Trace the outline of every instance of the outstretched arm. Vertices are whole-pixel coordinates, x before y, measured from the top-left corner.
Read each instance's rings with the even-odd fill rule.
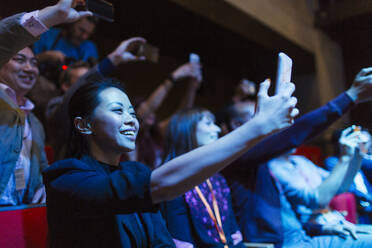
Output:
[[[284,152],[288,151],[293,148],[297,147],[315,137],[326,129],[357,103],[369,100],[372,96],[372,75],[368,74],[372,72],[372,67],[370,68],[365,68],[358,73],[351,88],[323,106],[295,120],[294,125],[278,133],[267,138],[248,151],[246,154],[239,159],[239,164],[248,164],[255,167],[262,163],[280,155]],[[230,169],[244,170],[249,168],[245,167],[243,168],[232,168]]]
[[[147,116],[155,112],[160,106],[163,102],[166,97],[173,86],[173,83],[185,78],[192,80],[196,79],[197,80],[201,79],[200,66],[189,63],[182,65],[170,74],[171,79],[167,78],[162,84],[158,86],[155,90],[144,102],[140,104],[136,111],[140,119],[146,119]],[[194,96],[192,90],[194,90],[189,88],[188,93],[184,96],[188,98],[188,101],[182,101],[186,105],[190,105],[190,101],[193,101]],[[183,108],[182,104],[179,108]],[[166,125],[165,123],[160,126]]]
[[[192,64],[187,64],[183,66],[187,70],[186,75],[189,75],[188,78],[186,93],[184,95],[176,112],[178,111],[190,109],[193,107],[196,95],[196,93],[199,88],[202,81],[202,73],[199,64],[195,64],[190,63]],[[167,118],[159,123],[159,127],[162,132],[165,133],[167,127],[170,120],[173,115],[173,114]]]
[[[215,173],[219,171],[243,154],[250,148],[268,135],[278,130],[289,126],[292,122],[292,118],[299,113],[294,107],[298,99],[291,97],[294,90],[294,85],[290,83],[275,96],[269,97],[267,93],[270,83],[266,80],[261,86],[258,103],[258,110],[255,117],[229,134],[221,138],[212,144],[203,146],[176,158],[166,163],[153,171],[151,178],[151,195],[154,203],[169,200],[189,190],[195,185],[199,184]]]

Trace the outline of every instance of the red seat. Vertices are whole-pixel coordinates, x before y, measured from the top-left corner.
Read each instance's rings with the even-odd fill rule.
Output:
[[[337,211],[346,213],[345,218],[347,220],[355,224],[357,223],[357,210],[355,196],[351,193],[346,192],[348,193],[343,193],[338,195],[334,197],[333,198],[329,205],[331,209],[337,210]]]
[[[302,155],[306,157],[310,160],[315,164],[321,167],[325,166],[324,165],[323,161],[323,157],[322,152],[320,148],[316,146],[306,145],[304,145],[297,148],[294,154],[297,155]]]
[[[9,248],[47,248],[47,235],[48,231],[45,205],[27,206],[11,207],[0,207],[0,247]]]
[[[45,145],[44,149],[47,157],[48,163],[49,165],[53,163],[55,159],[54,156],[54,151],[52,147],[48,145]]]

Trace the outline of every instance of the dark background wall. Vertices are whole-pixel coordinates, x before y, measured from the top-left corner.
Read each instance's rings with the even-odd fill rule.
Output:
[[[160,48],[160,61],[156,64],[149,62],[133,64],[120,67],[115,76],[124,81],[131,97],[136,96],[147,96],[162,82],[166,75],[179,65],[186,62],[191,51],[200,54],[203,65],[204,77],[203,85],[197,97],[196,105],[216,110],[231,98],[234,87],[243,76],[258,82],[268,77],[275,80],[276,64],[276,53],[282,49],[294,59],[294,67],[293,80],[297,86],[296,95],[299,99],[299,108],[303,114],[317,106],[317,92],[314,88],[315,72],[314,59],[312,55],[268,28],[264,33],[255,28],[253,35],[265,39],[265,46],[222,27],[168,0],[152,1],[139,0],[135,1],[117,1],[112,1],[116,9],[116,19],[115,23],[100,22],[92,39],[97,43],[101,57],[113,50],[120,41],[133,36],[143,36],[152,44]],[[351,83],[354,76],[362,67],[370,65],[370,53],[369,45],[372,38],[370,34],[372,20],[368,15],[364,19],[350,20],[330,26],[321,27],[334,38],[343,48],[345,72],[348,87]],[[22,11],[28,11],[48,5],[51,1],[38,0],[10,1],[0,9],[0,16],[4,17]],[[185,86],[181,84],[172,90],[165,103],[159,111],[160,117],[164,117],[175,109]],[[364,104],[354,110],[351,115],[353,122],[371,128],[371,104]],[[229,15],[225,18],[234,18]]]
[[[113,1],[116,11],[115,23],[100,22],[92,39],[97,43],[101,57],[113,50],[120,41],[133,36],[144,36],[150,44],[157,46],[160,50],[160,61],[156,64],[149,62],[133,64],[120,67],[115,76],[123,80],[131,96],[147,96],[161,83],[168,73],[181,64],[187,62],[189,52],[195,52],[199,54],[203,63],[204,81],[197,98],[197,105],[216,110],[229,100],[232,94],[234,86],[238,83],[240,78],[246,77],[257,82],[261,81],[268,77],[274,79],[276,70],[276,54],[280,49],[273,45],[273,49],[268,48],[247,39],[183,8],[169,1]],[[305,95],[300,103],[300,108],[306,110],[311,97],[306,93],[311,85],[306,79],[314,75],[313,56],[288,41],[284,40],[289,48],[295,61],[294,70],[294,80],[298,85],[297,95]],[[0,10],[0,15],[4,17],[20,11],[28,11],[46,6],[50,1],[23,0],[10,2]],[[158,113],[163,117],[177,106],[177,101],[182,95],[185,86],[181,84],[171,91],[170,96]],[[272,36],[283,42],[283,38],[273,32]]]

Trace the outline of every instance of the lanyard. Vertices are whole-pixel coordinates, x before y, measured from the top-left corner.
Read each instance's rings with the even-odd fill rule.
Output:
[[[216,198],[214,194],[212,185],[209,179],[206,180],[206,181],[209,188],[211,192],[212,197],[212,201],[214,212],[213,211],[210,206],[203,194],[200,190],[198,186],[195,187],[195,189],[200,198],[205,206],[210,217],[213,221],[217,230],[221,240],[224,245],[224,248],[228,248],[226,237],[223,230],[222,225],[222,223],[218,206]]]

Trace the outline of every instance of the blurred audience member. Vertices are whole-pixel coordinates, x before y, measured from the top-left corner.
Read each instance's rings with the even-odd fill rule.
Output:
[[[219,111],[216,114],[216,120],[222,131],[222,135],[228,134],[228,130],[235,129],[231,125],[235,126],[236,124],[240,125],[245,122],[252,118],[255,112],[257,93],[256,84],[253,82],[243,78],[240,82],[235,89],[234,95],[229,103]],[[235,123],[238,121],[240,123]]]
[[[71,86],[72,85],[78,81],[80,77],[81,77],[89,71],[90,67],[90,65],[86,62],[82,61],[78,61],[68,66],[68,68],[61,73],[59,81],[59,88],[62,95],[57,96],[53,98],[49,101],[45,111],[45,115],[47,120],[51,118],[51,116],[54,112],[55,111],[57,106],[61,104],[63,100],[63,96]]]
[[[18,52],[4,65],[0,68],[0,79],[1,115],[4,122],[0,125],[2,136],[1,144],[3,153],[1,156],[0,199],[0,205],[17,205],[45,201],[45,192],[42,185],[41,174],[41,170],[47,167],[47,162],[44,151],[44,131],[42,126],[38,119],[33,115],[32,111],[34,107],[33,103],[25,97],[28,92],[34,85],[39,73],[37,65],[37,61],[31,49],[27,47]],[[35,195],[40,198],[34,198]]]
[[[44,150],[44,133],[42,125],[32,113],[34,106],[32,102],[25,97],[34,85],[39,74],[38,64],[33,52],[29,47],[38,37],[50,27],[65,22],[74,21],[83,16],[91,14],[87,12],[77,12],[71,9],[71,0],[60,0],[56,5],[45,8],[41,10],[23,14],[18,14],[0,21],[0,113],[1,117],[0,134],[0,205],[14,205],[45,202],[45,192],[41,176],[41,170],[47,166],[46,156]]]
[[[81,60],[86,61],[90,58],[98,59],[98,54],[96,46],[93,42],[88,40],[94,31],[95,30],[97,21],[94,17],[88,16],[81,19],[62,28],[52,28],[47,32],[41,35],[40,40],[34,44],[33,49],[40,63],[49,62],[65,62]]]
[[[235,90],[234,95],[232,98],[232,102],[235,103],[245,101],[251,101],[255,102],[256,101],[257,93],[257,87],[255,83],[245,78],[243,78],[236,87]]]
[[[284,153],[291,149],[299,146],[319,134],[351,108],[354,104],[370,100],[372,97],[372,77],[370,74],[372,68],[365,68],[357,74],[352,85],[348,90],[320,108],[305,115],[295,120],[294,125],[274,135],[270,136],[258,144],[239,159],[231,166],[223,171],[223,174],[227,180],[231,189],[234,209],[237,216],[239,226],[245,240],[253,242],[268,242],[273,243],[278,247],[286,247],[288,239],[299,234],[303,235],[296,245],[304,247],[328,247],[333,240],[319,239],[314,239],[309,236],[307,236],[296,218],[289,218],[296,221],[288,224],[286,216],[282,216],[281,209],[285,208],[289,210],[288,215],[294,214],[287,202],[283,202],[283,198],[280,190],[275,183],[269,171],[267,161]],[[335,242],[344,242],[339,246],[356,245],[361,245],[361,247],[369,247],[370,244],[368,235],[361,235],[357,241],[351,238],[344,239],[334,236]],[[295,230],[296,233],[291,233],[290,230]],[[300,228],[293,228],[294,225]]]
[[[340,213],[336,211],[332,211],[327,207],[332,198],[337,194],[347,191],[353,180],[361,165],[361,156],[352,158],[356,146],[349,144],[354,141],[355,137],[346,131],[343,136],[343,144],[345,151],[342,156],[342,160],[336,164],[332,172],[328,172],[314,164],[304,156],[297,156],[293,155],[289,152],[268,162],[268,166],[280,192],[281,196],[281,215],[287,217],[283,219],[285,228],[284,241],[287,246],[298,244],[299,240],[305,239],[304,233],[300,232],[299,229],[304,229],[308,235],[316,236],[323,235],[338,235],[343,238],[349,236],[356,238],[358,232],[364,232],[372,231],[371,226],[357,226],[345,220],[344,216]]]
[[[168,123],[172,115],[162,121],[158,121],[155,112],[161,105],[171,89],[178,82],[186,80],[187,86],[185,94],[181,100],[180,104],[177,110],[181,110],[190,109],[193,105],[197,90],[200,86],[202,79],[201,65],[193,63],[188,63],[180,66],[170,74],[166,80],[160,85],[155,90],[146,100],[136,104],[137,115],[141,123],[141,129],[140,129],[137,141],[137,147],[133,152],[126,154],[128,155],[128,159],[142,162],[152,167],[152,169],[160,165],[163,158],[163,140]]]
[[[223,247],[245,247],[242,241],[242,235],[238,227],[232,206],[230,190],[225,179],[218,173],[176,199],[162,203],[162,213],[167,224],[167,227],[175,242],[177,248],[190,247]],[[214,117],[212,113],[205,109],[192,109],[187,111],[182,111],[176,114],[172,117],[167,130],[166,141],[166,150],[167,154],[165,162],[169,161],[201,146],[212,144],[218,139],[219,135],[220,129],[214,122]]]
[[[371,142],[371,137],[368,131],[364,130],[361,130],[360,141],[362,155],[363,157],[362,162],[362,166],[361,170],[357,173],[355,177],[352,185],[349,190],[351,192],[356,196],[358,204],[358,219],[360,224],[372,224],[371,218],[372,216],[372,186],[368,179],[366,175],[371,174],[372,170],[372,159],[368,155],[368,148]],[[334,150],[335,152],[334,156],[328,157],[325,161],[325,165],[328,170],[332,170],[334,166],[338,163],[342,156],[343,150],[342,140],[340,138],[341,131],[335,131],[332,136],[332,142],[334,146]],[[355,129],[359,129],[361,127],[354,127]]]

